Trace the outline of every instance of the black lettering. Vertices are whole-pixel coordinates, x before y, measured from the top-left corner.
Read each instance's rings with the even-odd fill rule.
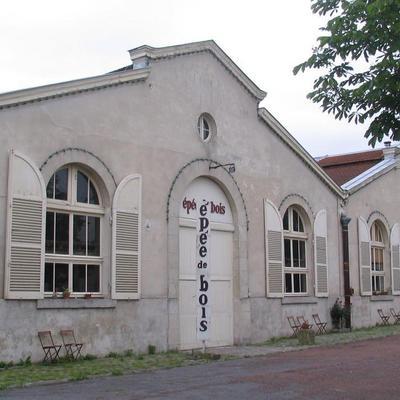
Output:
[[[198,263],[197,268],[199,269],[203,269],[207,268],[207,262],[203,262],[202,260]]]
[[[207,206],[203,204],[203,205],[200,206],[200,214],[203,218],[207,213]]]
[[[201,294],[199,297],[199,303],[203,306],[207,304],[208,302],[208,298],[206,294]]]
[[[201,245],[203,245],[207,243],[207,235],[206,233],[202,233],[199,238],[199,241]]]
[[[205,292],[209,291],[208,290],[208,285],[209,287],[208,281],[204,279],[205,277],[205,275],[200,275],[200,291]]]
[[[206,229],[207,229],[209,225],[209,221],[208,218],[204,217],[202,218],[200,218],[200,232],[202,232]]]
[[[201,246],[199,250],[199,254],[201,258],[204,258],[207,254],[207,248],[205,246]]]
[[[207,326],[207,321],[204,320],[200,322],[200,331],[203,332],[207,331],[208,327]]]
[[[202,318],[206,318],[206,307],[201,307],[202,312],[201,317]]]

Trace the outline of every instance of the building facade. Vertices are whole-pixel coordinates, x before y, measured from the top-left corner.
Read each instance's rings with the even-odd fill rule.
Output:
[[[377,323],[376,309],[387,305],[398,306],[399,282],[397,198],[393,192],[397,178],[395,149],[390,169],[369,174],[358,186],[340,187],[267,110],[258,106],[265,95],[213,41],[161,48],[143,46],[130,51],[131,65],[109,74],[0,95],[1,168],[0,173],[0,360],[13,360],[31,356],[34,361],[42,357],[37,331],[73,328],[85,344],[86,352],[99,354],[130,349],[141,352],[151,343],[159,350],[201,348],[197,327],[199,316],[197,262],[199,209],[202,203],[208,203],[209,234],[207,320],[210,329],[205,345],[216,346],[257,342],[290,333],[287,316],[303,315],[309,320],[314,312],[329,322],[329,308],[344,295],[343,252],[341,214],[352,217],[349,227],[350,274],[353,307],[352,318],[356,327]],[[65,291],[70,291],[70,299],[62,298]],[[359,253],[365,256],[360,266]]]

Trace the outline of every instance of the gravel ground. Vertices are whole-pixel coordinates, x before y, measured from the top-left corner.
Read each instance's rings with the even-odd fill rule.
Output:
[[[371,400],[400,399],[400,380],[398,376],[400,369],[400,336],[391,336],[386,338],[369,340],[329,347],[310,348],[300,351],[283,352],[204,365],[178,368],[114,377],[99,378],[85,381],[28,387],[0,392],[0,398],[3,400],[20,399],[38,400],[73,399],[104,400],[113,399],[129,400],[142,399],[192,399],[216,399],[245,400],[250,399],[277,400],[312,399],[329,400]]]

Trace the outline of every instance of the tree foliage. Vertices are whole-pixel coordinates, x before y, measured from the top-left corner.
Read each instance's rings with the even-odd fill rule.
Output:
[[[293,71],[295,75],[300,71],[304,72],[307,69],[323,69],[322,75],[314,81],[314,89],[306,96],[313,101],[320,104],[324,112],[332,113],[336,119],[345,119],[359,123],[369,122],[369,126],[365,133],[365,137],[370,139],[368,143],[373,146],[387,135],[393,140],[400,140],[400,0],[312,0],[311,10],[315,13],[329,18],[325,27],[320,29],[325,33],[317,39],[318,43],[309,59],[295,67]]]

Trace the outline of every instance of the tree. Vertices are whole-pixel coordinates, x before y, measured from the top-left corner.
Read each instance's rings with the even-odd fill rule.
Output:
[[[332,113],[336,119],[345,119],[359,123],[370,122],[364,136],[369,139],[369,144],[373,147],[386,136],[394,140],[400,140],[400,0],[311,0],[313,13],[330,18],[325,27],[320,28],[325,34],[317,39],[318,43],[308,60],[296,66],[292,72],[296,75],[299,71],[303,72],[307,69],[323,69],[323,74],[315,80],[313,90],[306,96],[313,101],[320,104],[324,112]]]

